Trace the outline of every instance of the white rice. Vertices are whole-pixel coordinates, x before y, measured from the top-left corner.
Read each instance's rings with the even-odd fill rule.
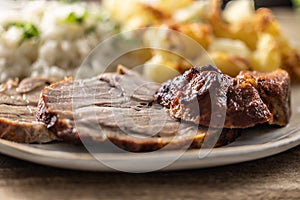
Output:
[[[70,4],[52,1],[32,1],[24,3],[20,2],[12,2],[4,4],[1,0],[0,7],[0,80],[1,83],[9,78],[31,76],[49,76],[62,77],[72,75],[75,69],[80,65],[83,60],[98,43],[114,32],[114,26],[109,22],[102,20],[105,15],[99,3],[91,2],[78,2]],[[22,41],[23,35],[23,29],[9,24],[24,23],[28,22],[32,23],[39,30],[39,36],[30,38]],[[85,16],[82,22],[66,22],[69,15],[77,17]]]

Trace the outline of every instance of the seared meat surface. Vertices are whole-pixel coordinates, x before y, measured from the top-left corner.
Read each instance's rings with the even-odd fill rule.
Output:
[[[291,96],[290,79],[288,73],[285,71],[280,69],[270,73],[261,73],[253,71],[242,71],[237,77],[238,79],[249,82],[257,89],[261,98],[268,108],[271,113],[272,118],[269,120],[269,124],[273,124],[283,126],[287,125],[289,121],[291,114],[291,101],[290,94]]]
[[[35,116],[37,103],[38,103],[39,97],[41,91],[45,86],[49,85],[52,80],[48,79],[40,78],[27,78],[20,82],[17,80],[10,80],[0,85],[0,138],[16,142],[23,143],[43,143],[52,141],[57,140],[57,137],[50,131],[45,127],[43,123],[37,121]]]
[[[267,123],[283,126],[287,124],[291,115],[290,102],[290,78],[286,71],[279,69],[270,73],[262,73],[243,71],[237,77],[233,78],[221,73],[218,69],[212,66],[207,66],[199,68],[193,68],[185,72],[184,74],[166,82],[162,86],[156,94],[156,100],[168,109],[171,116],[180,119],[205,126],[232,128],[246,128],[251,127],[257,124]]]
[[[154,94],[160,88],[159,84],[151,83],[146,81],[141,77],[133,72],[122,68],[118,73],[104,74],[97,77],[83,80],[68,80],[53,84],[42,91],[41,97],[39,103],[37,116],[38,120],[46,124],[49,129],[56,133],[58,137],[66,141],[76,143],[80,143],[82,139],[90,139],[94,141],[105,142],[109,140],[123,149],[135,152],[156,150],[168,145],[168,149],[178,148],[187,145],[193,148],[200,148],[205,137],[213,137],[215,133],[207,134],[207,128],[184,122],[182,123],[178,120],[173,118],[164,110],[162,106],[154,102]],[[224,129],[215,146],[221,146],[233,141],[239,134],[239,130]]]

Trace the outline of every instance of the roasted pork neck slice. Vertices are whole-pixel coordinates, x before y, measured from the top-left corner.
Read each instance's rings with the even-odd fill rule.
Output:
[[[203,67],[193,68],[185,72],[184,74],[164,83],[156,94],[156,100],[168,109],[171,116],[180,119],[205,126],[218,127],[222,126],[226,128],[246,128],[254,126],[258,124],[266,123],[284,126],[288,123],[291,114],[290,101],[290,79],[288,73],[281,69],[275,71],[270,73],[263,73],[244,71],[240,73],[237,77],[233,78],[221,73],[218,69],[213,66],[205,66]],[[218,116],[221,118],[225,117],[225,121],[213,119],[215,121],[211,121],[211,116]],[[226,114],[222,116],[222,109]],[[213,112],[220,112],[220,115]]]
[[[120,68],[118,73],[104,74],[93,78],[82,80],[67,80],[53,84],[43,90],[39,101],[37,117],[41,122],[45,123],[50,130],[56,133],[58,137],[66,141],[76,143],[80,143],[82,139],[91,139],[92,141],[103,142],[111,141],[116,145],[126,150],[135,152],[156,150],[168,145],[168,149],[180,148],[185,145],[190,145],[191,148],[200,148],[205,137],[214,136],[207,134],[207,128],[184,122],[182,123],[178,120],[173,118],[166,112],[162,106],[154,102],[154,94],[159,89],[160,85],[143,80],[143,78],[135,73],[124,68]],[[239,130],[224,129],[218,141],[215,146],[221,146],[232,142],[239,134]]]
[[[44,86],[49,85],[52,80],[43,78],[27,78],[20,82],[16,79],[17,80],[10,80],[0,85],[0,138],[20,143],[44,143],[53,141],[58,139],[52,132],[47,129],[43,123],[37,121],[35,115],[40,93]]]
[[[269,73],[261,73],[253,71],[243,71],[236,77],[243,82],[248,82],[252,84],[258,91],[260,96],[263,101],[267,106],[272,115],[270,121],[269,119],[269,124],[273,124],[281,126],[284,126],[288,124],[291,114],[291,101],[290,94],[291,96],[290,80],[289,75],[285,70],[279,69]]]

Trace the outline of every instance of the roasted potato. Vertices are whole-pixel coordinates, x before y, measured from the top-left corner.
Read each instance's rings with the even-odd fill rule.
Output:
[[[151,26],[168,29],[180,32],[195,41],[207,51],[208,56],[200,58],[203,52],[198,52],[193,45],[185,40],[183,40],[161,34],[146,33],[145,42],[153,44],[158,48],[170,50],[175,47],[184,49],[183,55],[190,57],[199,57],[198,63],[204,64],[208,62],[213,63],[225,73],[234,76],[238,74],[240,70],[245,70],[245,69],[269,72],[279,68],[283,68],[288,70],[295,80],[300,80],[300,64],[299,51],[291,47],[287,39],[283,35],[277,22],[270,9],[262,8],[255,10],[253,0],[238,0],[229,2],[223,11],[221,8],[221,0],[198,1],[186,0],[182,1],[162,0],[153,1],[135,0],[126,0],[122,1],[110,0],[105,0],[104,4],[111,12],[115,19],[122,24],[122,30],[131,30],[137,28]],[[166,72],[170,69],[181,73],[193,66],[184,58],[176,58],[171,55],[157,51],[151,51],[152,57],[147,63],[145,73],[148,78],[156,79],[160,81],[166,80],[177,74],[172,72]],[[168,70],[160,69],[159,66],[167,66]],[[157,74],[158,78],[154,78]]]

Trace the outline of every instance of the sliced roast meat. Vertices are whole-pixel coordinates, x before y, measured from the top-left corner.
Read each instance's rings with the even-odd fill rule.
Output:
[[[237,77],[233,78],[221,73],[218,69],[212,66],[204,66],[206,67],[193,68],[187,71],[183,74],[163,84],[156,94],[156,100],[168,109],[170,114],[176,118],[191,122],[205,126],[232,128],[246,128],[254,126],[257,124],[267,123],[283,126],[287,124],[291,115],[290,104],[290,79],[286,71],[279,69],[270,73],[263,73],[243,71]]]
[[[20,82],[16,79],[17,80],[10,80],[0,85],[0,138],[16,142],[23,143],[44,143],[52,141],[57,140],[56,134],[54,134],[45,127],[43,123],[37,121],[35,116],[37,103],[38,103],[40,93],[43,88],[51,83],[54,80],[43,78],[27,78]]]
[[[256,88],[260,96],[263,101],[267,106],[273,117],[269,120],[269,124],[274,124],[284,126],[288,124],[291,114],[291,97],[290,78],[288,73],[281,69],[276,70],[270,73],[261,73],[253,71],[242,71],[237,77],[237,79],[242,80],[249,83]]]
[[[218,137],[217,131],[208,133],[207,128],[199,127],[196,125],[180,121],[171,117],[162,106],[154,102],[154,94],[159,89],[160,85],[148,82],[135,73],[124,68],[119,68],[119,73],[104,74],[97,77],[83,80],[67,80],[53,84],[42,91],[41,97],[39,103],[37,116],[38,120],[46,124],[49,129],[56,133],[58,137],[66,141],[75,143],[79,143],[84,139],[90,139],[94,141],[103,142],[111,141],[116,145],[126,150],[135,152],[156,150],[164,147],[168,149],[176,148],[187,145],[193,148],[200,148],[205,138]],[[215,146],[221,146],[232,142],[239,134],[239,130],[224,129]]]

